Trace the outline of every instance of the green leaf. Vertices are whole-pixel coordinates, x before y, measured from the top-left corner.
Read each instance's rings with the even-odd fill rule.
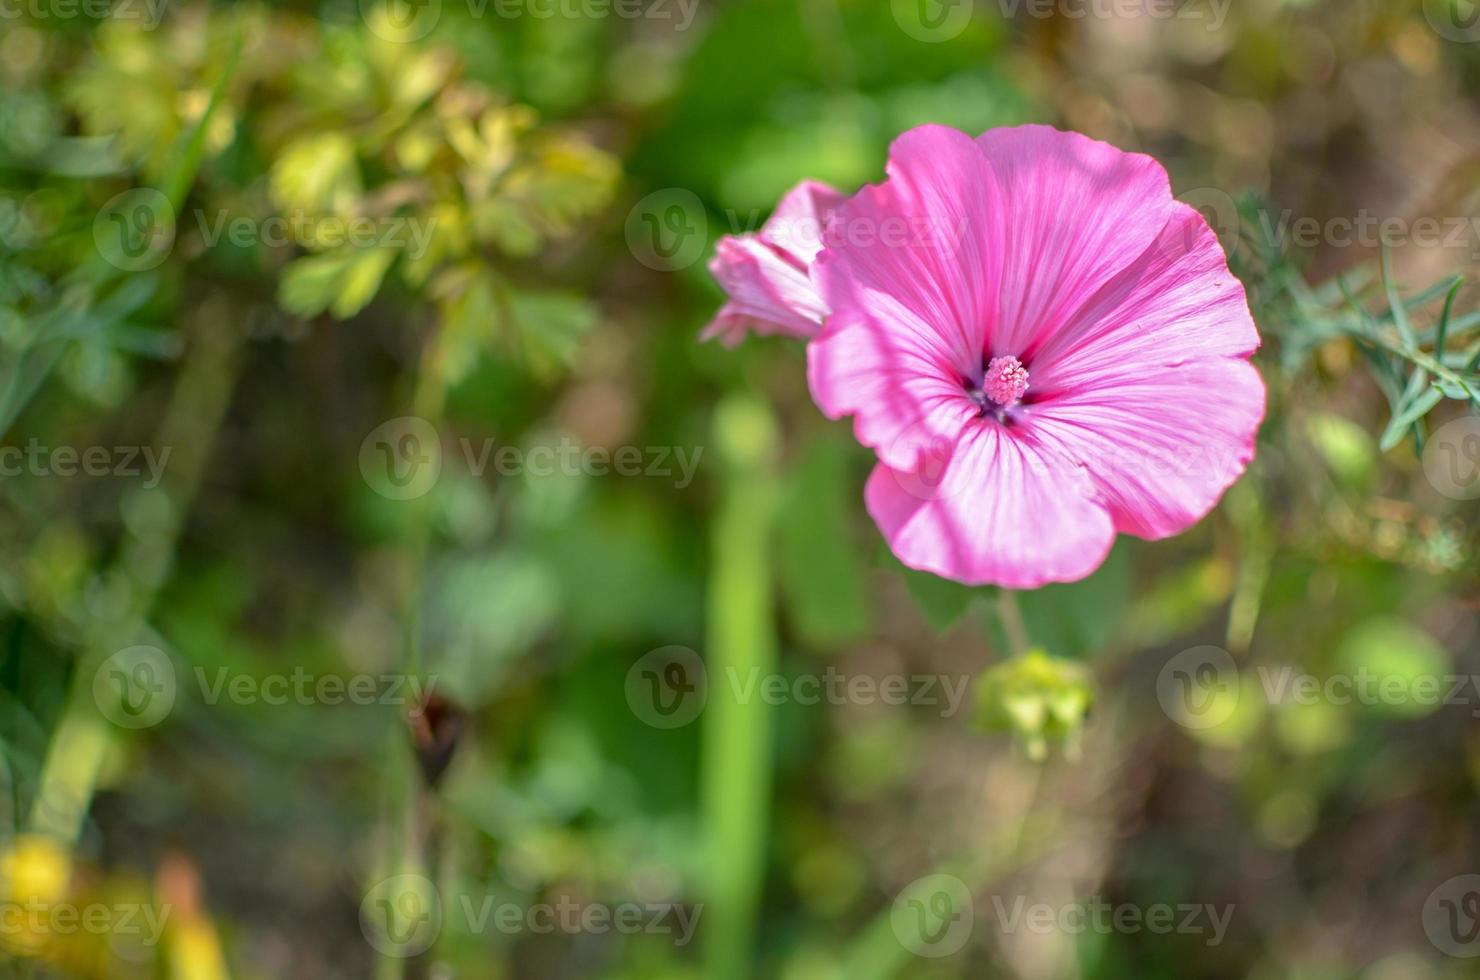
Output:
[[[473,707],[484,704],[517,657],[526,651],[553,622],[558,609],[559,588],[550,569],[540,560],[513,552],[479,553],[447,559],[432,571],[427,591],[423,625],[429,661],[438,683],[461,703]]]
[[[825,436],[816,436],[798,453],[799,463],[787,480],[780,518],[780,570],[786,607],[800,634],[811,643],[824,647],[846,643],[867,634],[871,624],[869,600],[857,542],[851,537],[848,519],[857,491],[851,478],[847,445]]]
[[[349,213],[362,191],[353,142],[344,132],[330,131],[301,137],[288,144],[273,163],[269,176],[270,193],[275,203],[285,212],[303,212],[310,215]]]
[[[289,264],[283,272],[278,294],[279,302],[286,310],[305,316],[314,316],[328,309],[336,318],[346,319],[359,312],[374,296],[397,252],[385,247],[365,249],[343,246],[329,252],[300,258]]]
[[[226,89],[235,75],[244,44],[242,34],[236,33],[231,39],[224,65],[214,85],[206,108],[168,162],[161,188],[165,196],[177,210],[183,206],[185,198],[201,164],[212,122],[224,100]]]
[[[981,590],[971,588],[926,572],[917,571],[901,566],[907,588],[930,627],[938,633],[948,631],[966,611],[973,599],[982,594]]]
[[[449,298],[442,305],[443,338],[442,343],[443,361],[442,368],[446,385],[456,385],[472,373],[482,355],[490,349],[501,322],[502,313],[498,301],[498,286],[492,275],[479,266],[469,265],[452,270],[438,281],[437,288],[445,291]]]
[[[1130,603],[1131,583],[1131,563],[1128,545],[1117,543],[1104,563],[1093,575],[1079,582],[1049,585],[1036,590],[1019,593],[1018,597],[1029,637],[1033,643],[1059,654],[1083,659],[1099,652],[1112,640]]]
[[[546,374],[573,364],[581,339],[598,323],[597,311],[591,303],[575,293],[551,292],[545,293],[513,292],[509,298],[509,307],[526,353],[532,366]]]

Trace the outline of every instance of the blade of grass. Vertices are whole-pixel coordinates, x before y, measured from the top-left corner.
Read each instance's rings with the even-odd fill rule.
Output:
[[[774,719],[772,706],[759,698],[742,699],[729,677],[764,677],[776,671],[777,647],[772,600],[772,530],[777,514],[778,488],[774,465],[777,438],[773,418],[763,402],[743,396],[730,396],[717,407],[712,435],[725,468],[723,498],[712,531],[713,553],[708,599],[707,664],[710,686],[703,731],[703,825],[707,858],[705,976],[711,980],[740,980],[753,974],[752,953],[767,858],[767,831],[770,817]]]
[[[1415,425],[1444,398],[1444,393],[1436,387],[1430,387],[1407,399],[1401,412],[1394,414],[1382,436],[1379,445],[1381,451],[1386,452],[1395,447]],[[1415,431],[1415,438],[1421,438],[1420,434]],[[1414,376],[1419,378],[1423,372]]]
[[[1382,275],[1383,285],[1389,306],[1391,316],[1405,347],[1410,350],[1416,347],[1416,340],[1404,306],[1399,294],[1392,274],[1390,250],[1385,243],[1381,251]]]
[[[1459,291],[1463,284],[1463,278],[1456,277],[1455,281],[1447,293],[1444,306],[1439,323],[1436,330],[1434,357],[1442,362],[1445,352],[1448,331],[1453,311],[1453,307]]]

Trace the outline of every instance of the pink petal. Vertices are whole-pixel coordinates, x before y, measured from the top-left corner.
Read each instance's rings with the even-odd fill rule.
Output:
[[[1032,364],[1032,385],[1040,400],[1058,390],[1110,376],[1123,376],[1130,364],[1144,370],[1153,365],[1175,365],[1198,359],[1249,356],[1260,344],[1242,283],[1229,271],[1223,249],[1200,212],[1178,202],[1153,246],[1148,248],[1028,356]]]
[[[959,421],[975,413],[963,394],[962,379],[981,376],[982,330],[995,296],[995,264],[1001,247],[979,233],[992,230],[979,216],[1001,208],[990,171],[974,140],[950,128],[926,125],[901,136],[892,146],[887,182],[864,189],[832,213],[825,249],[812,272],[832,313],[825,330],[809,347],[809,381],[816,404],[832,419],[853,413],[857,437],[896,469],[909,470],[917,464],[910,445],[899,445],[906,431],[924,429],[924,438],[959,431]]]
[[[1032,407],[1028,427],[1039,441],[1084,469],[1113,517],[1117,531],[1155,540],[1182,532],[1205,516],[1245,469],[1255,450],[1255,436],[1264,413],[1265,389],[1257,371],[1245,359],[1221,358],[1196,361],[1174,368],[1136,367],[1134,374],[1119,377],[1109,374]]]
[[[826,309],[809,276],[809,267],[821,247],[824,225],[833,208],[844,199],[840,192],[814,181],[804,181],[788,192],[759,233],[723,237],[708,268],[731,298],[701,335],[701,341],[715,338],[732,347],[748,332],[811,337],[819,331]]]
[[[991,328],[988,354],[1024,356],[1055,334],[1115,277],[1133,265],[1156,240],[1170,218],[1175,204],[1165,169],[1150,156],[1128,153],[1100,141],[1042,125],[991,130],[976,139],[994,174],[1006,207],[990,213],[978,213],[975,220],[991,224],[1002,251],[999,263],[1000,294]]]
[[[1083,474],[1029,439],[1010,434],[1001,426],[980,423],[970,430],[934,477],[893,470],[881,463],[872,472],[865,491],[866,506],[897,557],[907,566],[971,585],[993,585],[1021,589],[1084,578],[1104,561],[1114,540],[1114,529],[1104,508],[1090,497],[1092,491]]]
[[[806,267],[756,236],[726,236],[720,240],[709,269],[729,295],[730,300],[701,335],[701,341],[718,336],[733,344],[742,338],[746,329],[762,334],[785,334],[809,338],[820,329],[825,310],[820,297],[808,277]]]
[[[809,265],[822,247],[824,234],[832,211],[846,200],[846,195],[829,186],[813,180],[804,180],[789,191],[781,200],[760,232],[760,238],[785,251]]]

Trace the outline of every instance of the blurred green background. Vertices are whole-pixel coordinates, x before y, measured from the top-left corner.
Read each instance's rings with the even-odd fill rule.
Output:
[[[1402,980],[1474,976],[1480,925],[1480,683],[1476,505],[1429,471],[1445,424],[1474,425],[1460,397],[1425,399],[1399,359],[1361,337],[1411,332],[1430,363],[1474,374],[1475,296],[1462,287],[1446,316],[1447,276],[1474,272],[1480,246],[1480,30],[1466,0],[1055,0],[642,0],[373,0],[308,3],[26,0],[0,6],[0,833],[0,971],[14,977],[333,978],[1266,978]],[[1260,319],[1271,405],[1254,468],[1205,522],[1169,542],[1122,541],[1097,575],[1009,600],[905,571],[888,554],[860,503],[871,456],[810,404],[802,345],[773,337],[729,350],[696,339],[722,298],[704,268],[717,236],[756,230],[783,191],[807,176],[850,190],[881,178],[890,139],[925,121],[969,130],[1043,121],[1156,155],[1223,236]],[[1375,237],[1339,233],[1366,217],[1402,221],[1384,290]],[[1344,697],[1325,681],[1366,677],[1378,693]],[[1018,620],[1042,655],[1014,658]]]

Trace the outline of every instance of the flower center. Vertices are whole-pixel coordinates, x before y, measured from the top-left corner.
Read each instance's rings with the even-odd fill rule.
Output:
[[[969,392],[973,400],[981,407],[983,415],[991,413],[1003,418],[1005,411],[1017,405],[1029,387],[1029,375],[1027,370],[1015,356],[995,357],[989,362],[980,387],[969,386]]]
[[[994,357],[989,363],[982,384],[984,394],[1000,407],[1010,407],[1020,400],[1029,387],[1029,373],[1016,357],[1012,356]]]

